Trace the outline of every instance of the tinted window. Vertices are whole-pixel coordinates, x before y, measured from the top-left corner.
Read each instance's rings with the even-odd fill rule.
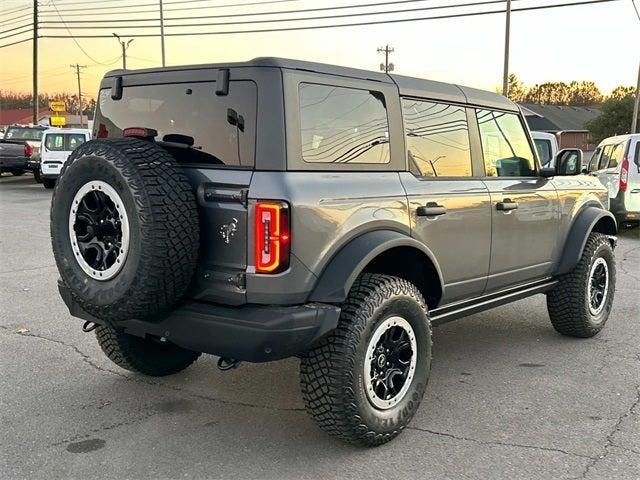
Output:
[[[640,140],[636,142],[635,151],[634,162],[637,166],[638,167],[638,171],[640,174]]]
[[[388,163],[390,159],[387,115],[382,94],[372,91],[302,83],[299,87],[302,157],[306,163],[360,163],[373,164]]]
[[[551,141],[544,139],[533,139],[542,165],[544,167],[548,165],[552,159],[552,146]]]
[[[424,176],[437,177],[452,177],[471,176],[472,172],[468,125],[464,107],[407,99],[403,99],[403,113],[407,148],[410,166]]]
[[[601,155],[599,164],[597,169],[599,170],[602,169],[607,168],[611,158],[611,154],[613,149],[613,145],[607,145],[603,147],[602,151],[602,155]]]
[[[6,139],[21,140],[40,141],[43,135],[44,129],[42,128],[16,127],[9,127],[6,133]]]
[[[112,100],[109,89],[101,90],[99,100],[99,111],[96,118],[96,136],[100,138],[122,136],[122,130],[129,127],[141,127],[155,129],[158,133],[157,139],[181,144],[193,140],[193,146],[187,150],[183,149],[170,150],[178,160],[187,162],[250,166],[254,164],[255,150],[257,89],[255,83],[248,81],[231,81],[227,96],[217,96],[215,82],[208,82],[189,84],[171,84],[125,87],[121,100]]]
[[[65,135],[66,139],[66,144],[67,150],[72,151],[87,140],[84,134],[69,134]]]
[[[612,150],[611,157],[607,168],[613,168],[618,166],[623,160],[625,145],[623,142],[614,146]]]
[[[601,153],[602,153],[602,148],[598,147],[594,152],[589,163],[588,167],[588,171],[591,172],[597,170]]]
[[[45,138],[45,146],[47,150],[52,151],[61,151],[65,150],[64,143],[64,134],[47,134]]]
[[[532,176],[536,175],[534,156],[523,126],[518,115],[496,111],[478,110],[477,114],[484,157],[486,175],[490,177],[495,176]]]

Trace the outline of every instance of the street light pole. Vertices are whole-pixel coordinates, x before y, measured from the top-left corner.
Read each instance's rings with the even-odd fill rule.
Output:
[[[638,119],[640,112],[640,64],[639,64],[637,85],[636,89],[634,106],[631,133],[639,133],[640,129],[638,123]]]
[[[84,65],[74,64],[76,65],[70,65],[71,68],[75,69],[77,77],[78,91],[79,111],[80,125],[81,129],[84,125],[83,116],[82,91],[81,88],[80,69],[86,68],[88,66]]]
[[[165,49],[165,42],[164,25],[163,4],[163,0],[159,0],[160,18],[160,26],[161,48],[161,52],[162,66],[164,67],[166,66]]]
[[[511,0],[506,0],[506,13],[505,36],[504,63],[503,74],[503,85],[502,94],[507,98],[509,93],[508,88],[509,66],[510,23],[511,13]]]
[[[126,70],[127,69],[126,60],[126,52],[129,46],[134,39],[131,39],[126,42],[122,40],[121,39],[119,35],[115,33],[111,33],[117,40],[121,46],[122,52],[123,65],[123,69]]]

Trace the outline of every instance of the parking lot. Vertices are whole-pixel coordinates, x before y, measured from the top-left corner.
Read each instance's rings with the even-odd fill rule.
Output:
[[[640,241],[638,228],[621,233],[616,254],[618,273],[615,304],[607,327],[597,338],[581,340],[559,336],[549,324],[543,296],[537,296],[439,327],[434,332],[434,362],[427,395],[411,425],[397,440],[373,450],[346,446],[322,433],[304,412],[298,386],[298,363],[295,359],[267,364],[243,364],[234,371],[220,373],[212,356],[204,356],[184,373],[161,379],[147,378],[121,370],[104,357],[92,334],[82,333],[80,320],[70,317],[56,289],[57,274],[49,239],[49,209],[51,194],[29,176],[15,177],[4,175],[0,179],[0,411],[0,470],[3,478],[218,478],[230,479],[393,478],[640,478]]]

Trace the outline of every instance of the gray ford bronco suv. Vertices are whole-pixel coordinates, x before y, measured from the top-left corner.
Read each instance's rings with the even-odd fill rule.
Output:
[[[407,77],[285,59],[259,58],[249,62],[109,72],[101,82],[93,138],[72,153],[54,190],[51,211],[52,245],[60,275],[59,290],[72,315],[85,321],[85,331],[94,329],[103,351],[117,366],[154,377],[180,372],[204,353],[220,356],[219,367],[228,368],[240,361],[263,362],[299,356],[303,404],[322,429],[350,443],[376,446],[392,439],[407,426],[420,404],[428,382],[432,351],[431,326],[536,294],[545,294],[552,326],[563,335],[591,338],[605,326],[614,298],[616,222],[607,209],[607,191],[596,178],[582,175],[580,150],[561,150],[554,169],[542,169],[519,107],[500,95],[470,88]]]

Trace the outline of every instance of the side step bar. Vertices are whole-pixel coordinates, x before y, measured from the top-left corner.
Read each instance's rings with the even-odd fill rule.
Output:
[[[434,326],[439,325],[508,303],[528,297],[536,294],[545,292],[557,284],[557,280],[553,279],[545,279],[537,282],[526,284],[521,286],[485,295],[469,300],[454,303],[437,308],[430,312],[431,321]]]

